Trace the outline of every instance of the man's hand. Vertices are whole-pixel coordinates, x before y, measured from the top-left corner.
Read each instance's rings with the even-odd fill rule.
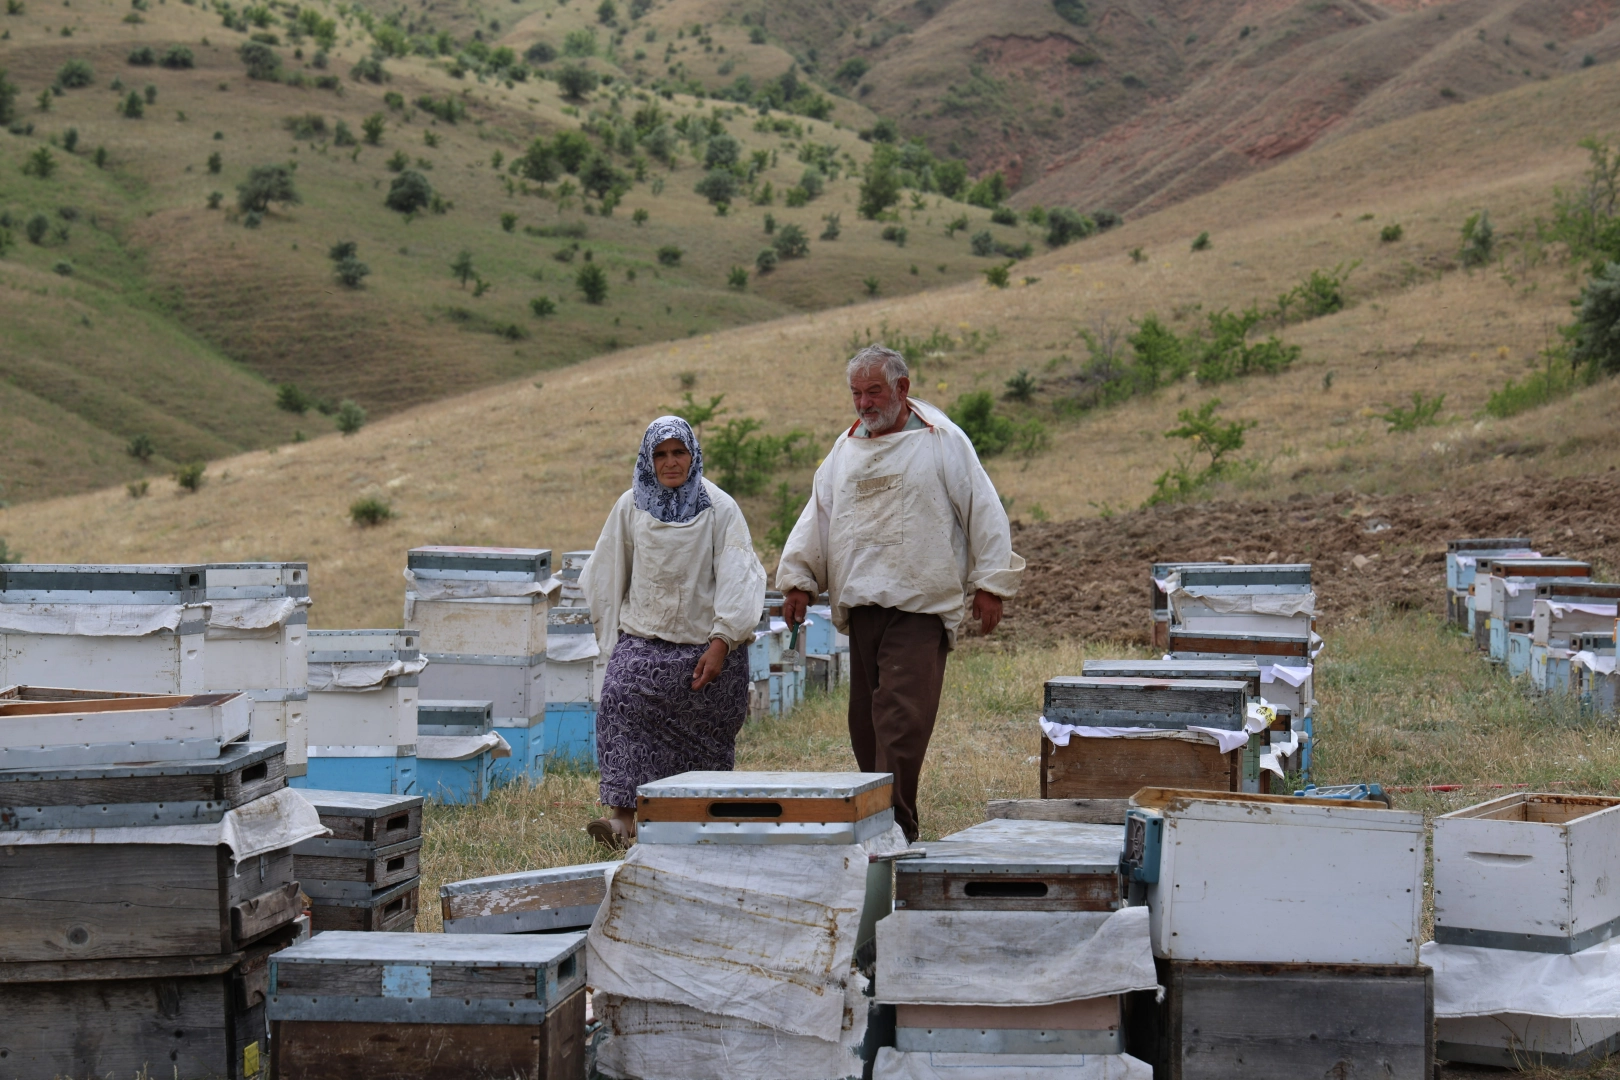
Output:
[[[784,592],[783,615],[784,619],[790,628],[803,623],[807,616],[807,611],[811,598],[808,592],[797,589],[789,589]]]
[[[696,691],[702,689],[717,678],[722,672],[729,650],[725,642],[717,638],[710,641],[707,649],[700,658],[693,675],[692,689]]]
[[[982,590],[977,590],[972,605],[972,616],[980,621],[982,634],[988,635],[995,630],[1003,616],[1003,599],[995,594]]]

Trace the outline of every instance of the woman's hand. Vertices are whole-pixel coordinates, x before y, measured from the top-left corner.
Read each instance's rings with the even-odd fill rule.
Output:
[[[693,675],[692,689],[696,691],[702,689],[721,675],[729,651],[725,642],[717,638],[711,640],[706,651],[700,658]]]

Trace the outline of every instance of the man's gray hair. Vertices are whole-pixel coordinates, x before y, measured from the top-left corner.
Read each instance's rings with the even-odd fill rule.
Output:
[[[909,377],[909,367],[901,354],[881,344],[874,344],[866,347],[855,354],[848,362],[846,377],[851,379],[859,374],[875,370],[880,371],[886,383],[893,389],[899,379]]]

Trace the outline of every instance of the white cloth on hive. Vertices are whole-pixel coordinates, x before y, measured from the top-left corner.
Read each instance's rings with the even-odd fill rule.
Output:
[[[174,631],[185,621],[187,613],[204,616],[210,604],[160,605],[48,603],[0,604],[0,633],[11,633],[92,637],[138,637]]]
[[[1262,683],[1273,682],[1283,682],[1293,687],[1298,688],[1313,675],[1313,666],[1309,664],[1299,666],[1277,664],[1260,666]]]
[[[1147,907],[1128,907],[1115,912],[1039,911],[953,911],[899,910],[877,923],[877,999],[887,1003],[954,1005],[1045,1005],[1157,987]]]
[[[311,605],[310,597],[265,598],[210,600],[206,635],[208,640],[235,640],[272,636],[300,610]]]
[[[317,811],[296,789],[284,788],[224,813],[219,822],[177,825],[33,830],[0,832],[0,847],[45,844],[137,844],[203,846],[228,845],[238,861],[293,845],[308,838],[328,835],[331,831],[321,824]]]
[[[897,1051],[890,1046],[878,1050],[873,1076],[874,1080],[1153,1080],[1152,1067],[1130,1055],[1000,1054],[963,1054]]]
[[[903,833],[896,827],[860,845],[635,845],[615,873],[588,935],[587,967],[594,989],[624,997],[685,1005],[703,1012],[749,1020],[795,1034],[835,1040],[842,1029],[845,991],[851,978],[855,938],[864,905],[869,854],[890,854],[907,848]]]
[[[1042,732],[1056,746],[1067,746],[1072,737],[1091,738],[1173,738],[1184,737],[1190,733],[1200,741],[1212,741],[1219,746],[1222,754],[1247,745],[1250,736],[1249,721],[1244,729],[1232,730],[1206,727],[1170,728],[1114,727],[1068,725],[1050,721],[1042,715],[1039,721]]]
[[[1181,622],[1182,605],[1187,601],[1193,601],[1212,612],[1225,615],[1248,614],[1287,617],[1302,615],[1315,615],[1316,594],[1308,588],[1301,592],[1271,593],[1240,593],[1218,592],[1212,587],[1193,586],[1189,588],[1177,586],[1169,595],[1176,622]]]
[[[609,1036],[598,1049],[597,1067],[605,1076],[651,1080],[840,1080],[861,1074],[860,1050],[866,1034],[868,1002],[862,991],[866,981],[856,975],[845,988],[843,1027],[835,1040],[788,1033],[753,1021],[707,1013],[682,1005],[631,999],[599,993],[594,1002]]]
[[[1572,661],[1597,674],[1608,675],[1614,674],[1616,670],[1616,655],[1612,653],[1599,654],[1585,649],[1574,654]]]
[[[420,576],[410,569],[405,569],[404,575],[408,583],[407,608],[412,600],[445,600],[520,597],[551,594],[561,589],[562,581],[553,575],[542,581],[518,581],[445,579]],[[407,620],[411,613],[407,609]]]
[[[1460,554],[1455,555],[1456,565],[1461,568],[1475,567],[1479,558],[1494,559],[1518,559],[1539,558],[1544,557],[1537,551],[1514,551],[1501,554],[1494,554],[1483,556]]]
[[[1553,617],[1562,618],[1574,613],[1587,614],[1602,617],[1616,618],[1617,614],[1617,604],[1586,603],[1567,603],[1549,602],[1548,606]]]
[[[1425,942],[1420,948],[1419,961],[1434,970],[1434,1016],[1452,1018],[1510,1013],[1572,1019],[1620,1017],[1620,939],[1611,939],[1574,954],[1556,954]]]
[[[497,732],[492,731],[479,735],[445,736],[432,736],[418,735],[416,742],[417,758],[429,760],[468,760],[488,750],[495,759],[511,757],[511,745]]]
[[[365,692],[380,688],[391,678],[403,675],[416,675],[425,669],[429,662],[428,658],[420,656],[413,660],[373,661],[346,663],[308,663],[308,689],[317,692]]]
[[[601,651],[595,632],[584,633],[548,633],[546,639],[546,658],[547,662],[564,663],[587,661],[600,657]]]

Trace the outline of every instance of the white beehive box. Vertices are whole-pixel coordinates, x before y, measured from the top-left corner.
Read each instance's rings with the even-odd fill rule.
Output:
[[[1609,633],[1615,624],[1620,593],[1620,583],[1583,581],[1538,584],[1532,610],[1531,639],[1533,643],[1558,647],[1569,647],[1571,636],[1586,633]]]
[[[252,563],[244,564],[210,564],[205,568],[206,596],[211,608],[208,630],[207,687],[211,690],[286,690],[307,688],[308,571],[306,563]],[[252,626],[239,628],[228,624],[228,617],[243,614]],[[241,610],[250,605],[258,610],[251,616]]]
[[[1560,1018],[1508,1013],[1458,1018],[1438,1017],[1436,1023],[1436,1055],[1446,1061],[1488,1065],[1518,1071],[1535,1064],[1564,1068],[1589,1064],[1620,1051],[1620,1018]]]
[[[419,658],[417,633],[413,630],[350,630],[310,631],[309,661],[315,670],[330,665],[336,672],[352,672],[349,681],[363,684],[347,688],[310,691],[306,716],[310,753],[326,757],[369,756],[381,748],[397,748],[402,754],[417,741],[418,674],[382,674],[392,668],[414,668]]]
[[[187,565],[80,565],[0,564],[0,683],[29,683],[163,694],[195,694],[205,691],[204,636],[206,617],[203,567]]]
[[[307,756],[308,734],[307,716],[309,695],[308,689],[293,690],[264,690],[248,691],[246,695],[252,700],[251,713],[251,738],[255,741],[282,742],[286,744],[287,775],[300,776],[307,774]]]
[[[1560,953],[1579,952],[1614,935],[1620,922],[1620,838],[1620,797],[1517,793],[1435,818],[1434,827],[1435,940],[1440,943]]]
[[[593,553],[593,551],[579,551],[563,552],[559,558],[559,567],[556,575],[562,581],[559,598],[559,606],[570,607],[586,607],[586,599],[580,583],[580,576]]]
[[[1275,796],[1146,789],[1135,796],[1127,821],[1125,864],[1135,867],[1130,877],[1144,884],[1155,955],[1164,959],[1233,962],[1415,965],[1420,937],[1425,836],[1421,813],[1384,809],[1380,804]]]
[[[643,844],[709,845],[858,844],[893,828],[892,774],[844,772],[745,772],[693,771],[651,782],[637,787],[637,840]]]
[[[221,748],[248,735],[252,701],[240,694],[173,695],[113,694],[108,692],[23,685],[0,688],[0,769],[13,769],[211,759],[219,756]]]
[[[1312,627],[1315,603],[1310,564],[1280,564],[1272,565],[1190,566],[1177,571],[1178,590],[1171,598],[1173,623],[1187,630],[1240,633],[1308,633]]]
[[[448,547],[413,548],[406,558],[412,587],[406,596],[406,622],[421,631],[423,651],[432,659],[475,663],[488,658],[520,658],[537,663],[545,651],[548,582],[552,584],[550,550],[541,549]]]
[[[549,610],[545,689],[545,701],[552,704],[593,702],[597,700],[596,673],[599,657],[595,641],[595,629],[591,622],[588,609],[581,607],[556,607]]]
[[[1478,565],[1491,557],[1533,557],[1540,554],[1534,551],[1531,539],[1527,537],[1503,537],[1499,538],[1471,538],[1448,541],[1446,558],[1447,590],[1466,593],[1473,583]]]
[[[1483,611],[1491,619],[1502,619],[1531,616],[1538,585],[1548,580],[1582,580],[1590,578],[1591,568],[1589,563],[1574,560],[1543,558],[1492,558],[1479,563],[1473,586],[1476,612]]]

